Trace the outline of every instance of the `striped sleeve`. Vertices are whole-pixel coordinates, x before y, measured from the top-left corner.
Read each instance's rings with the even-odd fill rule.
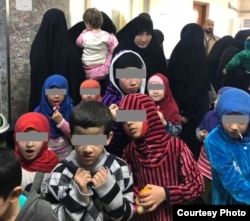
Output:
[[[189,202],[200,196],[203,191],[204,191],[204,187],[203,178],[197,166],[197,164],[190,150],[186,144],[180,139],[172,139],[172,142],[176,142],[171,144],[172,147],[180,147],[178,148],[173,148],[172,153],[173,151],[173,156],[172,161],[177,159],[174,156],[176,156],[176,150],[180,152],[179,155],[179,160],[180,166],[179,177],[180,181],[178,185],[168,186],[168,188],[170,196],[170,204],[182,204],[186,202]],[[172,160],[171,159],[169,159],[169,166],[171,169],[171,165],[175,165],[175,163],[170,161]]]

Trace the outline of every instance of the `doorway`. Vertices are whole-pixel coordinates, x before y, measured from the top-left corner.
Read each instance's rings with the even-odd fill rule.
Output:
[[[208,3],[198,2],[194,1],[193,6],[193,11],[195,15],[195,21],[193,21],[200,25],[202,25],[208,17],[207,17],[209,13],[208,14],[209,10],[209,5]]]

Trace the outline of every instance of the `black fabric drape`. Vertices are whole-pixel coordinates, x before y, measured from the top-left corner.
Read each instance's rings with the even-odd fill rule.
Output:
[[[215,89],[218,90],[222,87],[225,86],[230,86],[239,88],[244,90],[248,92],[247,88],[249,84],[249,75],[246,74],[242,66],[239,66],[230,71],[225,75],[222,72],[226,65],[234,55],[244,49],[244,42],[249,35],[250,37],[250,29],[246,29],[248,30],[241,30],[237,32],[230,46],[229,46],[224,50],[219,63],[218,71],[216,77]]]
[[[173,50],[168,65],[168,75],[171,91],[179,107],[180,113],[183,116],[189,119],[188,123],[182,125],[182,131],[180,136],[187,144],[192,151],[196,159],[198,158],[199,150],[200,147],[196,137],[195,130],[200,122],[205,113],[209,110],[208,98],[209,82],[207,58],[204,46],[204,33],[202,29],[198,24],[192,23],[185,25],[181,31],[181,38]]]
[[[233,37],[229,35],[225,35],[227,36],[224,36],[215,42],[215,43],[209,54],[207,56],[209,71],[209,76],[211,84],[214,86],[216,81],[216,74],[218,70],[219,64],[220,59],[223,52],[232,42],[233,41]]]
[[[153,74],[157,73],[161,73],[166,75],[167,71],[167,65],[166,60],[163,49],[162,49],[153,32],[153,23],[151,19],[147,16],[139,15],[126,24],[121,30],[117,32],[117,38],[119,43],[114,51],[113,56],[114,56],[118,53],[123,50],[132,50],[138,53],[143,59],[146,65],[147,74],[146,79],[148,80]],[[149,44],[146,48],[140,48],[135,45],[134,40],[136,35],[144,31],[152,34],[152,38]]]
[[[29,111],[33,111],[36,106],[40,103],[42,86],[47,77],[55,73],[63,75],[68,81],[69,87],[69,93],[75,104],[79,103],[81,99],[79,90],[81,82],[86,79],[82,66],[81,58],[75,44],[72,40],[68,32],[67,25],[64,12],[56,8],[52,8],[45,12],[39,29],[31,46],[30,53],[30,65],[31,69],[30,78],[30,88],[29,107]]]

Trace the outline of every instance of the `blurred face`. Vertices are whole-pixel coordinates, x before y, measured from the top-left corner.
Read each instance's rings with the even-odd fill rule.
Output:
[[[41,151],[44,141],[17,141],[17,144],[19,148],[20,152],[25,159],[31,161],[37,158],[37,157]],[[33,132],[38,132],[35,130],[27,130],[26,133]]]
[[[47,97],[48,102],[52,108],[56,106],[60,106],[64,99],[65,95],[57,94],[51,95],[53,94],[48,94],[50,95],[46,95]],[[52,87],[54,88],[50,88],[53,89],[59,89],[55,87]]]
[[[140,121],[136,122],[128,121],[123,123],[123,127],[127,135],[128,135],[133,139],[137,139],[141,137],[142,132],[143,122]]]
[[[140,78],[119,78],[119,85],[123,92],[125,92],[125,94],[130,94],[137,93],[140,89],[142,81],[142,79]],[[126,68],[129,69],[136,69],[138,68],[131,67]]]
[[[246,131],[248,127],[249,123],[238,123],[240,122],[232,123],[228,123],[222,122],[222,125],[225,130],[229,135],[231,138],[236,139],[241,138],[241,134],[242,136]],[[225,115],[228,116],[236,117],[239,116],[244,116],[238,113],[233,113],[229,115]]]
[[[146,48],[149,44],[152,38],[152,34],[151,36],[148,32],[143,32],[139,33],[139,34],[135,36],[134,41],[135,45],[140,48]]]
[[[85,101],[96,101],[98,99],[99,95],[81,95],[82,100]]]
[[[108,145],[112,137],[112,132],[107,136],[106,143],[102,145],[94,145],[90,144],[86,145],[74,145],[77,156],[78,156],[79,162],[80,163],[82,167],[90,167],[96,163],[98,161],[104,150],[104,145]],[[74,135],[104,135],[104,127],[92,127],[86,128],[86,129],[79,126],[75,126],[75,130]]]
[[[213,33],[214,29],[214,22],[210,20],[208,20],[203,26],[204,31],[208,34],[209,34]]]
[[[148,95],[156,102],[161,101],[164,97],[164,90],[148,90]],[[160,84],[157,82],[152,82],[154,81],[150,82],[150,84]]]

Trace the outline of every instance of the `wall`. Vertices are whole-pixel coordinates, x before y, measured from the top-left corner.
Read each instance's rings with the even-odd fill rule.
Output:
[[[8,9],[6,9],[6,2],[4,1],[0,1],[0,40],[1,38],[0,45],[0,108],[1,112],[7,119],[9,118],[8,109],[9,109],[8,104],[9,99],[8,88],[9,90],[8,83],[8,49],[7,44],[8,46],[8,34],[6,17]]]
[[[47,9],[55,7],[61,9],[65,12],[65,14],[69,19],[69,0],[32,0],[32,11],[22,11],[16,10],[16,0],[9,0],[9,22],[8,26],[9,34],[9,50],[10,64],[11,106],[11,110],[10,112],[12,124],[20,115],[28,110],[29,90],[29,82],[30,72],[29,57],[30,47],[33,40],[38,30],[44,13]]]

